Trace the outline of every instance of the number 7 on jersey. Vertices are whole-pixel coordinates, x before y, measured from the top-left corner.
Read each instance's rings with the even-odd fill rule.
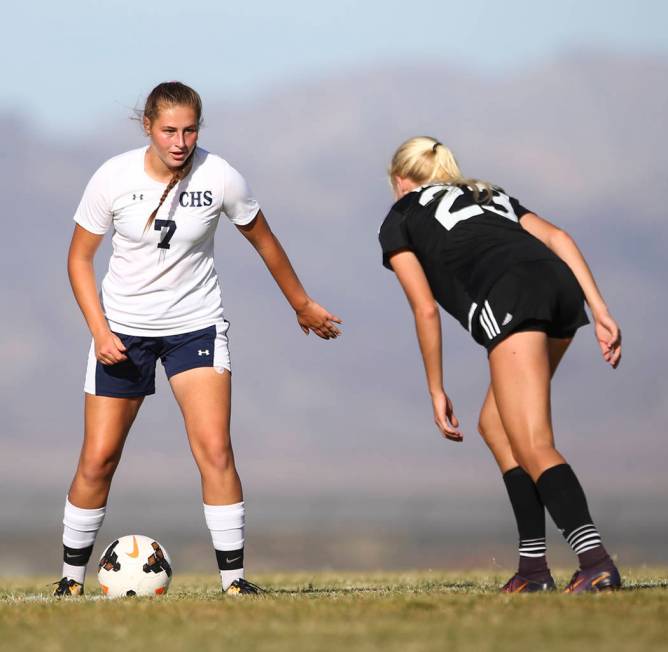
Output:
[[[174,234],[177,227],[175,221],[169,220],[156,219],[154,222],[154,229],[161,232],[163,228],[167,228],[167,231],[157,245],[158,248],[165,249],[170,249],[170,241]]]

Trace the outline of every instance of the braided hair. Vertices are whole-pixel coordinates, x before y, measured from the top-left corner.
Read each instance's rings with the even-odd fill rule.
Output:
[[[156,218],[157,214],[170,192],[180,180],[186,177],[190,172],[192,168],[194,156],[194,149],[184,164],[184,165],[175,172],[165,188],[161,196],[157,206],[150,215],[144,227],[144,232],[148,231]]]
[[[171,81],[159,84],[151,91],[147,98],[143,112],[142,117],[151,122],[157,117],[162,107],[178,105],[191,107],[195,112],[198,129],[202,120],[202,103],[199,94],[192,88],[178,81]],[[144,227],[144,232],[149,229],[155,220],[157,214],[170,192],[180,180],[184,179],[190,173],[193,163],[195,149],[179,169],[175,171],[162,194],[157,206],[150,215]]]

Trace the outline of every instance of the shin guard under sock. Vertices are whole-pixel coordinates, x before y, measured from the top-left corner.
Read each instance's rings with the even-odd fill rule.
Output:
[[[63,567],[62,576],[83,584],[86,572],[86,567],[91,555],[96,537],[104,519],[106,507],[90,509],[80,508],[71,504],[68,497],[66,499],[63,522],[64,527],[63,534]]]
[[[573,550],[577,554],[581,568],[586,569],[608,561],[610,556],[602,545],[600,536],[591,518],[584,492],[575,474],[568,464],[561,464],[545,470],[538,479],[536,485],[541,499],[554,521]]]
[[[534,581],[545,581],[551,577],[546,558],[545,521],[545,509],[532,479],[519,465],[503,474],[503,478],[516,520],[519,537],[519,563],[518,572],[521,576]]]
[[[244,502],[228,505],[204,505],[205,520],[210,531],[222,582],[222,587],[225,591],[235,579],[244,578],[244,533],[245,513]]]

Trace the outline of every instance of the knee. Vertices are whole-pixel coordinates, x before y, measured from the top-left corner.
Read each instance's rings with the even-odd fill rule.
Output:
[[[546,465],[550,465],[559,454],[552,443],[533,443],[527,446],[523,446],[521,451],[517,451],[517,456],[520,461],[521,466],[533,477],[537,478]]]
[[[105,484],[111,482],[119,461],[119,456],[101,455],[88,455],[83,458],[79,466],[79,475],[87,484]]]
[[[542,442],[532,442],[522,447],[522,457],[526,459],[528,463],[539,459],[554,452],[555,448],[551,442]]]
[[[225,474],[235,471],[234,456],[231,446],[219,445],[210,445],[202,448],[199,455],[199,464],[202,471],[210,471],[219,474]]]
[[[493,440],[502,430],[499,426],[498,418],[489,411],[484,410],[480,414],[477,427],[479,433],[486,442]]]

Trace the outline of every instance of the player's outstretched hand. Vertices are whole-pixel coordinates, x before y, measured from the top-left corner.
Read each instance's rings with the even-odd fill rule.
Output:
[[[313,331],[317,335],[324,339],[336,339],[341,333],[340,329],[335,324],[342,324],[342,320],[331,313],[317,303],[309,299],[304,306],[296,313],[298,322],[304,333],[308,335],[309,331]]]
[[[101,335],[94,337],[96,357],[99,362],[104,365],[112,365],[127,359],[125,354],[126,348],[118,336],[109,331]]]
[[[435,422],[442,435],[446,438],[452,441],[459,442],[463,441],[463,436],[459,428],[459,422],[454,413],[453,406],[447,394],[443,393],[432,397],[434,416]]]
[[[604,360],[611,365],[615,370],[621,361],[621,344],[622,338],[620,328],[611,316],[607,312],[605,314],[595,317],[595,332]]]

